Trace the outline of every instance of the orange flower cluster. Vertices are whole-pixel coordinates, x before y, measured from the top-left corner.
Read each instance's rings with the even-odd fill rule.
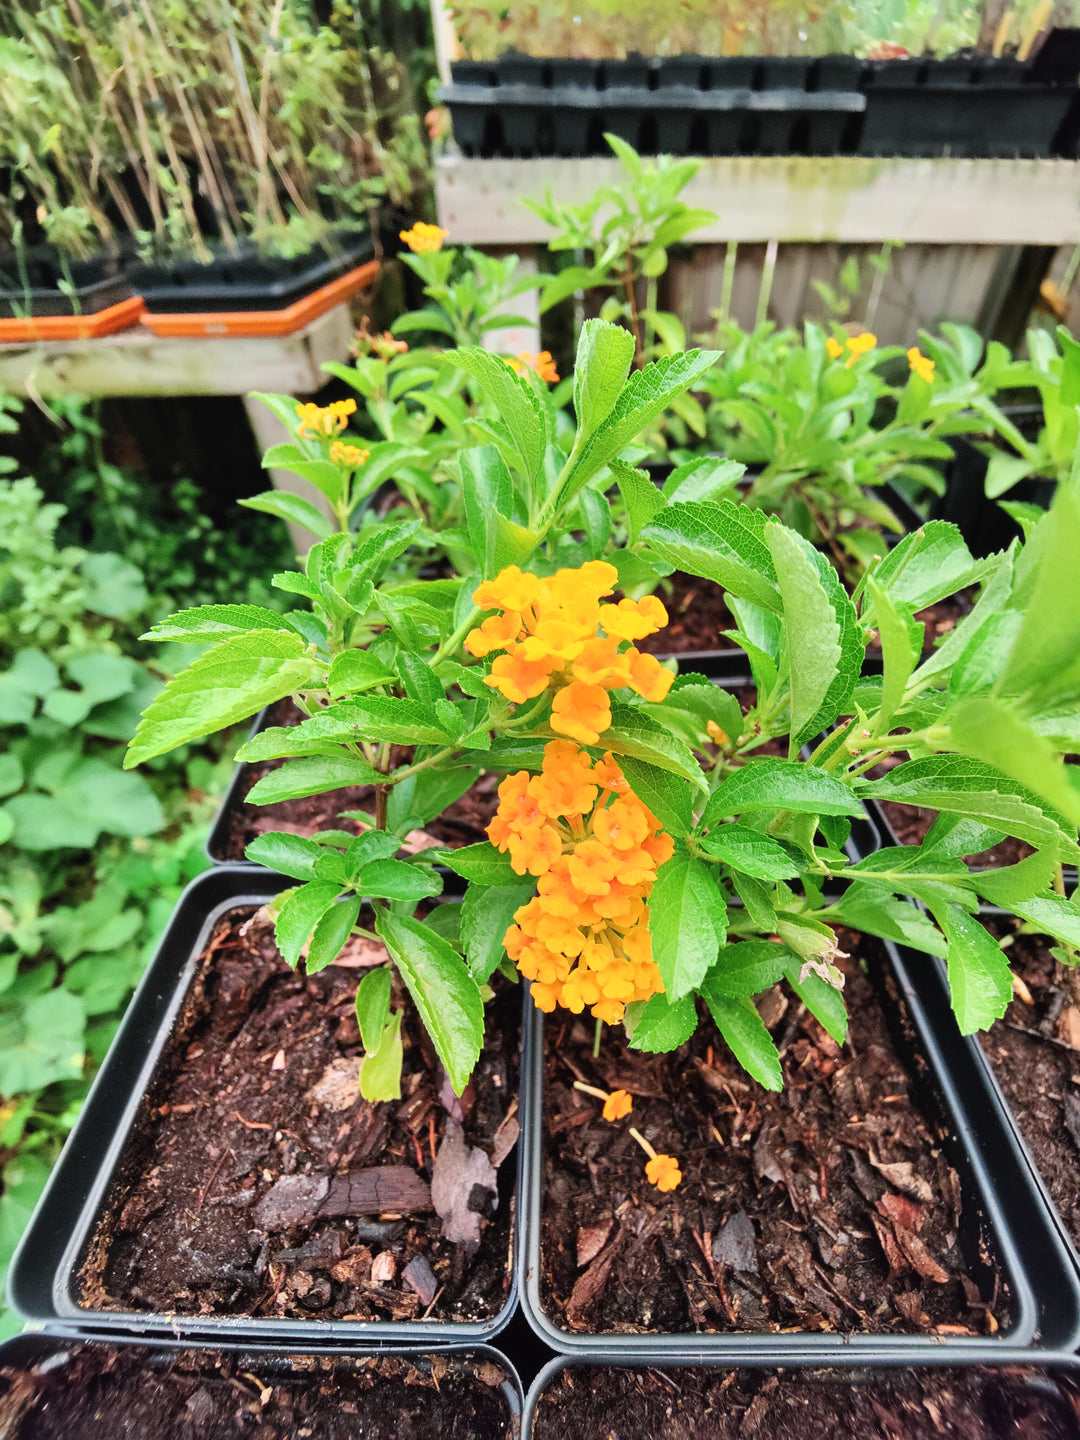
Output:
[[[476,588],[473,601],[478,607],[503,612],[488,618],[467,636],[464,647],[477,658],[501,649],[484,683],[518,704],[554,689],[550,728],[585,745],[595,744],[611,723],[609,691],[627,686],[652,703],[664,700],[675,677],[650,654],[639,652],[633,644],[621,651],[620,643],[644,638],[667,625],[667,613],[656,596],[601,605],[618,578],[616,568],[604,561],[589,561],[578,569],[561,569],[543,580],[512,565]]]
[[[673,839],[661,831],[660,822],[634,793],[610,753],[595,764],[573,741],[549,741],[539,776],[523,771],[507,777],[499,787],[500,805],[486,833],[503,854],[509,851],[514,872],[538,877],[537,894],[518,910],[504,938],[505,949],[524,977],[531,980],[534,1003],[548,1013],[559,1003],[576,1014],[589,1005],[593,1016],[611,1025],[622,1020],[627,1002],[647,999],[664,988],[652,952],[647,899],[659,867],[674,853]]]
[[[347,425],[349,416],[356,412],[357,408],[356,400],[350,399],[332,402],[327,407],[321,407],[311,402],[295,405],[295,412],[300,422],[298,434],[302,437],[307,436],[329,438],[344,431]]]
[[[520,374],[526,369],[533,371],[540,379],[548,383],[557,383],[560,378],[553,358],[549,350],[536,353],[520,352],[516,358],[507,358],[506,362],[515,372]]]
[[[438,252],[449,235],[449,231],[425,222],[416,221],[410,229],[399,232],[399,237],[415,255]]]

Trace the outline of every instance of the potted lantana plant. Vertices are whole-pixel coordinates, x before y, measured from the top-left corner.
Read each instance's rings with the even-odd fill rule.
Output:
[[[993,825],[1031,840],[1037,860],[1003,875],[995,893],[1065,931],[1076,912],[1049,888],[1056,865],[1075,856],[1079,804],[1052,742],[1035,727],[1063,680],[1060,631],[1047,625],[1060,568],[1080,529],[1076,498],[1064,491],[1023,561],[1006,555],[952,649],[921,663],[910,615],[921,594],[954,582],[961,540],[943,523],[909,536],[869,573],[854,601],[813,546],[778,522],[735,502],[669,499],[620,454],[717,361],[713,352],[674,353],[632,372],[634,337],[599,319],[583,327],[573,381],[574,432],[564,435],[553,423],[539,376],[471,346],[441,360],[475,380],[500,418],[485,421],[492,444],[462,446],[458,460],[473,573],[424,579],[393,571],[420,529],[419,518],[348,529],[351,488],[367,463],[342,441],[337,411],[303,411],[302,425],[323,454],[318,474],[341,522],[311,549],[304,572],[274,578],[312,606],[283,617],[248,606],[199,607],[156,625],[149,638],[211,645],[148,707],[127,758],[134,765],[291,694],[305,719],[259,733],[239,752],[244,759],[283,759],[262,798],[304,797],[348,783],[370,786],[368,806],[316,837],[267,832],[247,852],[275,872],[244,876],[270,904],[203,929],[164,1018],[152,1087],[131,1091],[102,1173],[80,1208],[61,1265],[75,1315],[201,1329],[253,1313],[283,1334],[313,1315],[339,1326],[371,1319],[373,1305],[418,1320],[444,1291],[460,1319],[508,1145],[512,1147],[513,978],[525,976],[540,1007],[593,1016],[601,1055],[685,1055],[703,1001],[711,1016],[700,1059],[721,1083],[775,1093],[793,1063],[838,1064],[847,1029],[842,980],[863,1007],[865,979],[837,925],[947,956],[957,1015],[965,1031],[990,1023],[1009,1000],[1008,964],[969,913],[986,884],[956,860]],[[655,595],[630,596],[611,552],[610,488],[619,487],[640,551],[725,586],[758,693],[747,713],[729,692],[642,652],[667,617]],[[875,1149],[891,1256],[928,1273],[948,1260],[956,1292],[964,1273],[1001,1330],[1009,1316],[952,1257],[929,1252],[894,1191],[961,1202],[936,1156],[925,1174]],[[928,849],[885,851],[855,862],[842,848],[865,794],[931,794],[944,815]],[[488,840],[457,849],[417,849],[408,838],[488,770],[505,774]],[[700,1194],[702,1175],[652,1113],[637,1128],[656,1197]],[[1004,606],[1020,615],[1018,639],[989,690],[965,656]],[[814,1052],[771,1039],[781,978],[811,1033]],[[884,638],[884,676],[860,680],[865,634],[872,624]],[[224,1102],[206,1107],[199,1098],[238,1035]],[[597,1223],[591,1287],[625,1242]],[[1006,1266],[1015,1288],[1014,1338],[1034,1328],[1022,1281]],[[467,882],[463,897],[440,905],[441,863]],[[207,1216],[177,1251],[176,1206]],[[883,755],[913,754],[881,780],[863,779]],[[279,1114],[282,1102],[304,1111],[300,1139]],[[905,1328],[919,1332],[924,1298],[916,1288]],[[674,1211],[653,1205],[655,1227],[675,1235]],[[527,1104],[520,1113],[531,1150],[541,1137]],[[916,1131],[926,1122],[909,1106],[895,1112]],[[628,1072],[627,1094],[656,1097]],[[186,1195],[169,1189],[182,1156]],[[91,1106],[77,1143],[96,1132]]]

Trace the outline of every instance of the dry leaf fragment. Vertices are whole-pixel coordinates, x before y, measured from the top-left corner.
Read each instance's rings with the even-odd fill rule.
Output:
[[[444,1138],[436,1155],[432,1171],[431,1192],[432,1203],[442,1222],[442,1232],[448,1240],[474,1248],[479,1245],[481,1230],[481,1213],[473,1204],[476,1189],[496,1195],[497,1189],[497,1174],[484,1150],[467,1145],[462,1126],[452,1118],[448,1118]],[[483,1204],[484,1196],[482,1192],[478,1201]]]
[[[576,1245],[576,1263],[579,1268],[589,1264],[602,1250],[611,1232],[613,1221],[609,1219],[596,1225],[583,1227],[578,1230]]]

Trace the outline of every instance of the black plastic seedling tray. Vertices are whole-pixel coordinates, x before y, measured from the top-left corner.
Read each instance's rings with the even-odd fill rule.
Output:
[[[119,257],[102,255],[86,261],[72,261],[65,265],[52,247],[42,246],[25,252],[21,262],[13,253],[0,257],[0,318],[51,317],[95,314],[130,297],[133,292]],[[60,288],[61,283],[70,284],[74,292],[68,293]]]
[[[525,1407],[521,1440],[535,1440],[537,1404],[545,1390],[565,1370],[583,1370],[597,1365],[631,1371],[644,1368],[641,1358],[633,1353],[633,1345],[623,1344],[623,1354],[588,1358],[562,1356],[550,1361],[529,1386]],[[1075,1380],[1080,1372],[1080,1363],[1072,1356],[1056,1356],[1041,1363],[1026,1351],[1003,1352],[979,1367],[991,1370],[1006,1369],[1019,1380],[1024,1377],[1020,1367],[1027,1371],[1031,1382],[1043,1388],[1057,1385],[1058,1376]],[[802,1368],[813,1364],[815,1379],[828,1379],[853,1385],[867,1384],[887,1376],[898,1367],[908,1368],[912,1363],[896,1356],[858,1363],[840,1358],[830,1363],[836,1368],[831,1375],[819,1368],[819,1362],[783,1361],[785,1369],[791,1364]],[[734,1370],[742,1369],[778,1373],[774,1362],[740,1359],[736,1362],[718,1359],[697,1360],[691,1368]],[[670,1380],[673,1395],[678,1393],[678,1370],[684,1368],[672,1362],[659,1369],[649,1364],[649,1369]],[[918,1365],[937,1368],[964,1365],[951,1355],[921,1359]],[[813,1440],[813,1431],[808,1429],[805,1440]],[[607,1440],[598,1432],[595,1440]],[[635,1435],[631,1425],[628,1434]]]
[[[485,1440],[518,1440],[524,1403],[523,1387],[513,1365],[504,1355],[487,1346],[453,1347],[435,1353],[391,1347],[375,1351],[332,1349],[306,1353],[254,1344],[216,1344],[213,1349],[188,1347],[178,1342],[113,1336],[106,1340],[94,1339],[76,1331],[21,1334],[0,1346],[0,1429],[6,1440],[19,1440],[22,1428],[8,1429],[14,1423],[4,1404],[9,1382],[3,1378],[5,1370],[37,1370],[48,1374],[63,1366],[69,1356],[89,1346],[99,1347],[108,1357],[122,1351],[138,1350],[147,1371],[162,1369],[182,1357],[213,1363],[218,1355],[228,1355],[243,1378],[262,1385],[299,1377],[305,1384],[332,1385],[335,1375],[361,1372],[367,1361],[400,1357],[422,1371],[430,1370],[433,1360],[438,1362],[440,1378],[449,1370],[482,1366],[499,1368],[506,1376],[500,1387],[507,1409],[507,1427],[497,1435],[485,1436]],[[183,1440],[205,1433],[189,1413],[174,1427],[164,1415],[159,1440]],[[116,1440],[116,1436],[94,1431],[95,1440]],[[88,1440],[89,1432],[83,1431],[69,1440]]]
[[[542,1340],[560,1352],[599,1358],[626,1356],[631,1345],[640,1363],[670,1363],[675,1358],[783,1363],[872,1363],[891,1358],[897,1363],[944,1363],[944,1359],[997,1361],[998,1352],[1029,1348],[1055,1352],[1072,1351],[1080,1341],[1080,1278],[1027,1162],[981,1057],[958,1034],[940,967],[932,958],[881,943],[918,1040],[908,1062],[913,1082],[928,1113],[939,1118],[945,1134],[942,1146],[961,1179],[965,1230],[960,1239],[977,1273],[991,1254],[1010,1290],[1012,1323],[995,1338],[872,1334],[753,1333],[749,1332],[615,1335],[565,1331],[547,1316],[541,1291],[540,1247],[543,1164],[543,1015],[527,1007],[528,1071],[522,1076],[534,1122],[525,1138],[521,1247],[523,1309]]]
[[[8,1300],[17,1311],[36,1325],[76,1327],[84,1334],[158,1336],[210,1343],[237,1341],[321,1348],[338,1345],[437,1347],[485,1342],[507,1324],[516,1305],[518,1288],[517,1233],[512,1236],[512,1282],[505,1303],[496,1315],[481,1321],[326,1321],[90,1309],[79,1302],[78,1275],[149,1089],[197,969],[199,957],[218,918],[239,906],[260,906],[292,882],[273,872],[254,866],[222,866],[199,875],[184,891],[158,948],[130,1004],[111,1047],[26,1230],[11,1266]],[[522,1050],[520,1123],[525,1134],[530,1124],[523,1093],[527,1056]],[[507,1167],[518,1195],[523,1162],[520,1145],[515,1165]],[[500,1192],[500,1204],[515,1204],[513,1196]]]
[[[167,265],[137,265],[128,269],[131,283],[144,300],[148,312],[168,314],[274,310],[286,308],[299,299],[371,259],[375,249],[368,233],[351,232],[330,237],[324,244],[296,257],[261,255],[252,244],[244,247],[237,255],[220,254],[206,265],[192,258]]]

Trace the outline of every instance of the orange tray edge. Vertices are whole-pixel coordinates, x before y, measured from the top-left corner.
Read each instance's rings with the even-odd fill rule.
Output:
[[[143,312],[140,321],[158,337],[169,338],[193,337],[230,338],[287,336],[304,327],[338,304],[349,299],[373,279],[379,271],[379,261],[371,260],[295,302],[289,307],[271,311],[190,313],[184,314]]]
[[[144,303],[141,296],[134,296],[92,314],[73,316],[0,318],[0,343],[31,341],[56,341],[97,338],[113,334],[135,325],[143,314]]]

